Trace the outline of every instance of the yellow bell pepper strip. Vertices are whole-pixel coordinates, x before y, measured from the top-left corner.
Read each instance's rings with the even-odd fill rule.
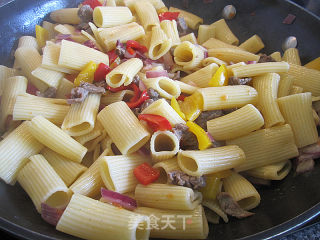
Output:
[[[82,70],[75,79],[74,84],[75,86],[79,86],[81,82],[84,82],[93,83],[94,77],[95,72],[97,68],[97,64],[92,61],[90,61]]]
[[[189,131],[193,133],[197,138],[198,142],[198,146],[199,150],[204,150],[211,146],[212,144],[211,140],[210,139],[206,133],[205,130],[200,127],[200,126],[193,122],[189,121],[185,124],[189,127]]]
[[[223,63],[215,73],[212,78],[209,82],[209,87],[219,87],[228,85],[228,72],[226,67]]]
[[[211,175],[206,175],[206,186],[202,188],[199,190],[202,194],[203,198],[206,200],[215,200],[216,198],[216,197],[221,190],[222,182],[221,178],[220,178],[215,174],[209,174]]]
[[[176,99],[173,97],[171,100],[171,106],[178,114],[183,120],[186,120],[185,114],[181,111],[180,107]]]
[[[180,107],[182,112],[185,114],[186,120],[193,121],[199,116],[202,111],[203,107],[203,99],[200,93],[196,92],[191,95],[192,96],[185,97],[183,102],[180,103]]]
[[[49,34],[48,30],[38,25],[37,24],[35,28],[36,34],[36,39],[38,44],[40,48],[44,47],[46,44],[46,42],[49,38]]]

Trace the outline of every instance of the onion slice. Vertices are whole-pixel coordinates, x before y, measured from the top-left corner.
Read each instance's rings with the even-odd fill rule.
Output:
[[[141,92],[142,92],[147,89],[146,85],[144,84],[142,80],[139,80],[139,84],[138,85]]]
[[[56,226],[62,215],[65,209],[66,208],[54,208],[44,203],[41,203],[41,217],[48,223],[52,225]]]
[[[149,78],[165,77],[169,77],[168,72],[165,70],[158,70],[156,71],[147,71],[146,73],[146,77]]]
[[[104,202],[110,203],[117,206],[120,206],[128,210],[133,210],[137,208],[137,201],[129,197],[116,192],[105,189],[106,188],[101,188],[101,197],[102,195],[101,201]]]

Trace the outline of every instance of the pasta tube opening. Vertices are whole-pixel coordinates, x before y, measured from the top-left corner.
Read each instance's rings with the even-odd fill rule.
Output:
[[[287,177],[288,172],[290,171],[291,167],[292,166],[291,161],[287,161],[285,165],[279,170],[276,173],[279,178],[279,180],[283,179],[286,175]]]
[[[115,191],[115,186],[113,182],[111,175],[110,177],[110,172],[109,167],[107,161],[101,161],[101,170],[103,173],[104,174],[100,174],[103,181],[106,186],[109,190]]]
[[[136,238],[136,240],[141,240],[148,239],[150,234],[148,230],[147,232],[148,226],[148,222],[146,218],[141,218],[141,221],[139,222],[137,222],[136,233],[135,232]]]
[[[183,165],[184,169],[189,171],[192,172],[197,172],[198,170],[198,165],[196,161],[192,158],[191,157],[181,156],[180,161],[181,165]]]
[[[87,122],[83,122],[85,123],[80,123],[82,124],[78,125],[71,127],[70,131],[71,130],[73,132],[83,131],[83,129],[87,129],[91,127],[91,126],[92,125]]]
[[[53,207],[60,207],[65,206],[69,199],[68,193],[64,191],[58,191],[54,193],[46,200],[46,202],[45,203],[50,206]]]
[[[249,197],[242,199],[238,201],[237,202],[241,208],[246,209],[250,209],[254,208],[257,204],[256,205],[257,201],[258,201],[256,196],[249,196]],[[255,206],[253,207],[250,206]]]
[[[174,141],[172,140],[170,136],[164,134],[160,134],[156,137],[154,147],[156,152],[165,151],[171,151],[175,149],[176,145]]]

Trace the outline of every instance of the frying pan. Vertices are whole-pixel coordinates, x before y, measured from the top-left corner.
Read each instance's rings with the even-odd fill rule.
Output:
[[[237,16],[232,20],[228,21],[229,26],[241,42],[257,33],[263,40],[266,45],[264,52],[268,54],[281,50],[281,45],[286,36],[296,36],[298,40],[298,46],[303,64],[319,56],[320,52],[319,44],[320,40],[320,21],[318,17],[289,1],[279,0],[214,0],[213,3],[205,4],[199,0],[189,1],[188,10],[204,18],[206,24],[221,19],[221,11],[226,4],[233,4],[237,10]],[[292,172],[285,180],[278,182],[273,182],[271,186],[258,189],[261,195],[261,204],[254,211],[255,215],[244,220],[230,219],[229,224],[210,225],[210,234],[208,239],[266,239],[271,238],[278,239],[286,233],[293,230],[318,216],[320,211],[320,168],[319,163],[312,172],[297,176]],[[34,26],[43,20],[48,18],[48,13],[56,9],[75,6],[81,1],[73,0],[13,0],[0,8],[0,64],[11,66],[13,61],[13,52],[17,45],[17,39],[24,35],[34,35]],[[77,238],[58,232],[51,226],[43,221],[25,192],[18,184],[10,186],[0,181],[0,229],[9,232],[20,238],[31,239],[77,239]],[[282,24],[283,19],[290,13],[297,16],[293,25]],[[182,0],[165,1],[167,6],[174,6],[184,8]],[[0,0],[0,6],[4,4],[4,0]]]

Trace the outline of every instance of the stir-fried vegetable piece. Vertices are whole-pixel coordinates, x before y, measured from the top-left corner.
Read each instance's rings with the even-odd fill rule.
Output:
[[[38,25],[37,24],[35,28],[36,34],[36,39],[38,44],[40,48],[44,47],[46,45],[46,41],[47,41],[49,37],[49,34],[48,30]]]
[[[143,53],[147,52],[148,50],[146,46],[142,45],[138,42],[133,40],[128,40],[126,43],[126,47],[129,52],[128,48],[129,48],[139,51]],[[128,52],[132,55],[135,53]]]
[[[189,121],[185,124],[189,127],[189,131],[191,131],[197,138],[198,142],[198,146],[199,150],[204,150],[211,146],[212,144],[211,140],[210,139],[204,130],[200,126],[193,122]]]
[[[226,66],[223,63],[215,73],[209,83],[209,86],[212,87],[219,87],[228,85],[228,74]]]
[[[116,55],[116,50],[114,49],[111,51],[107,52],[107,54],[109,58],[109,65],[111,66],[112,63],[115,62],[118,57],[117,53]]]
[[[133,171],[134,174],[137,179],[141,184],[146,185],[147,185],[155,181],[159,178],[160,174],[159,170],[151,167],[148,163],[143,163],[135,168]]]
[[[171,130],[172,128],[171,124],[170,123],[166,118],[159,115],[149,114],[141,114],[138,116],[139,120],[141,120],[146,121],[148,125],[154,132],[159,131]]]
[[[79,74],[75,79],[74,84],[75,86],[79,86],[81,82],[84,82],[93,83],[95,71],[96,71],[97,67],[96,63],[95,63],[92,61],[90,61],[82,70]]]
[[[180,13],[178,12],[163,12],[158,15],[159,16],[159,20],[161,21],[166,20],[170,20],[170,21],[174,20],[178,20],[177,19]]]
[[[82,2],[82,5],[88,5],[93,9],[95,9],[95,7],[102,6],[101,2],[100,2],[97,0],[84,0],[86,1]]]
[[[101,197],[100,201],[110,203],[113,205],[121,207],[129,210],[133,210],[137,208],[137,201],[129,197],[119,193],[105,189],[106,188],[101,188]]]
[[[180,105],[181,110],[185,115],[186,119],[190,121],[194,121],[200,114],[203,108],[203,99],[200,93],[196,92],[191,95],[192,96],[186,97],[185,97],[183,102]]]
[[[96,71],[95,72],[94,77],[94,81],[97,82],[105,80],[106,75],[111,71],[110,67],[107,65],[103,63],[100,63],[98,66]]]
[[[176,99],[173,97],[171,100],[171,106],[178,114],[183,120],[186,120],[185,114],[181,111],[180,107]]]

